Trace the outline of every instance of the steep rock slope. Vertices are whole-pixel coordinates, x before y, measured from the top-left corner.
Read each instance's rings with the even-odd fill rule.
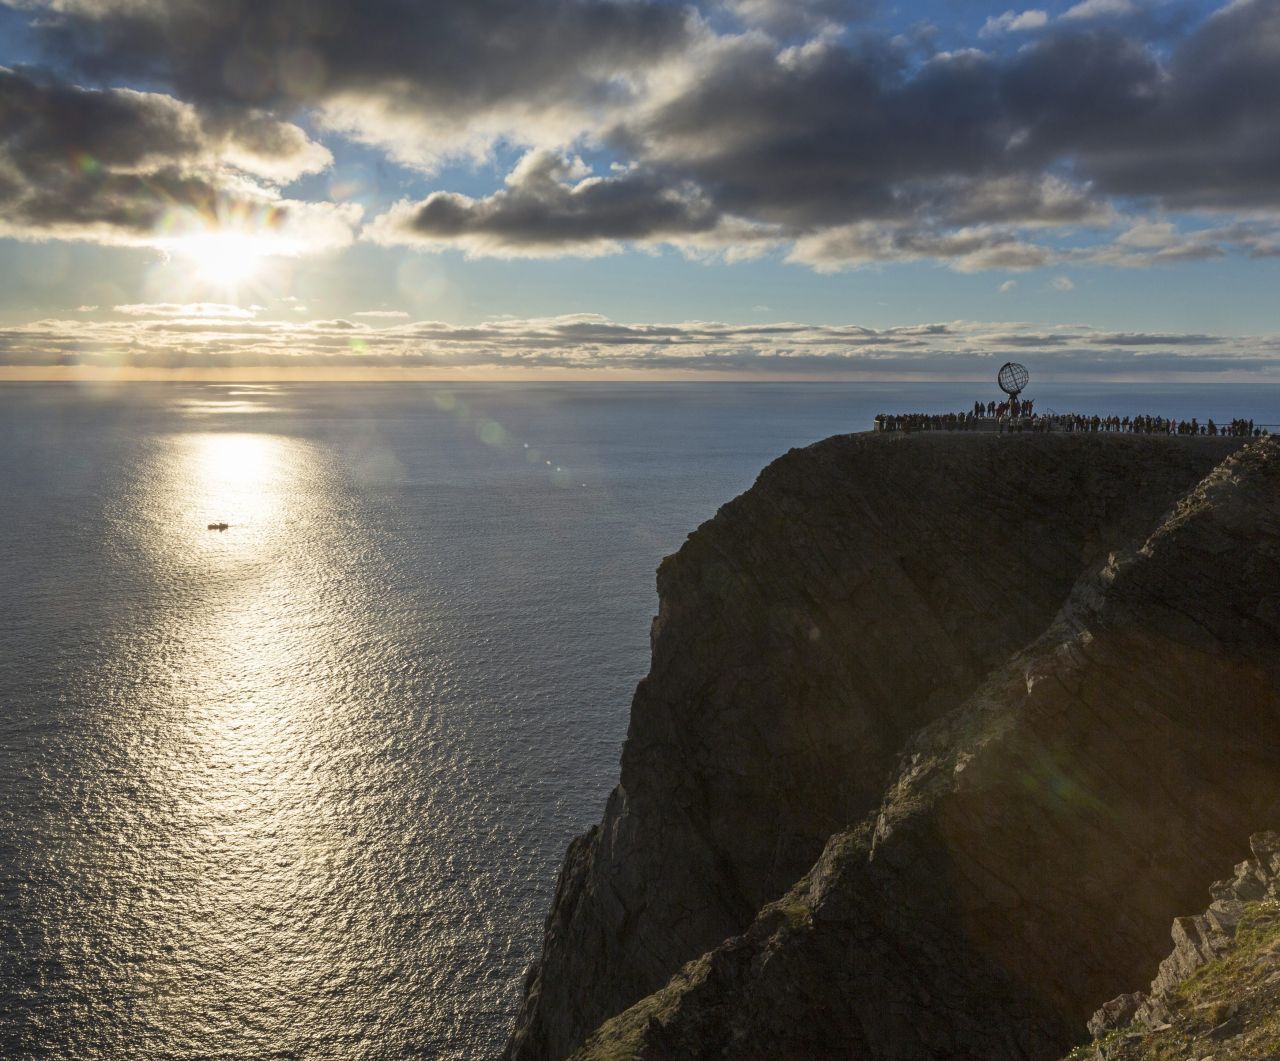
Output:
[[[1073,1053],[1072,1060],[1127,1061],[1214,1057],[1219,1060],[1280,1057],[1280,833],[1266,832],[1249,838],[1253,857],[1237,865],[1232,878],[1216,882],[1211,889],[1213,900],[1205,914],[1176,919],[1171,932],[1175,948],[1162,962],[1149,993],[1139,992],[1118,996],[1093,1015],[1088,1027],[1098,1041]]]
[[[1054,1058],[1084,1037],[1085,1022],[1096,1006],[1149,975],[1167,949],[1168,922],[1180,911],[1195,907],[1221,867],[1232,863],[1251,833],[1280,816],[1280,444],[1264,441],[1227,460],[1186,496],[1140,548],[1080,582],[1068,606],[1041,638],[994,671],[958,710],[926,726],[910,743],[880,808],[860,826],[835,834],[810,872],[780,902],[765,908],[750,929],[685,966],[667,985],[598,1029],[580,1057]]]
[[[600,1023],[663,985],[681,965],[746,929],[762,906],[784,894],[812,865],[831,836],[879,806],[906,742],[924,726],[961,706],[994,671],[1048,627],[1082,574],[1101,566],[1111,550],[1143,540],[1173,504],[1238,445],[1224,440],[1176,440],[1127,437],[947,435],[841,437],[790,453],[769,467],[749,492],[728,505],[661,566],[651,672],[636,691],[619,786],[610,797],[603,822],[571,846],[549,918],[543,956],[533,968],[509,1054],[518,1059],[566,1057]],[[888,911],[903,880],[866,872],[859,869],[874,904]],[[927,904],[893,915],[952,923],[960,910]],[[1036,1025],[1063,999],[1038,996],[1021,1000]],[[845,874],[832,868],[822,879],[825,896]],[[898,947],[893,926],[880,925],[886,948]],[[925,893],[950,893],[947,881],[929,880]],[[1081,1021],[1100,999],[1090,996]]]

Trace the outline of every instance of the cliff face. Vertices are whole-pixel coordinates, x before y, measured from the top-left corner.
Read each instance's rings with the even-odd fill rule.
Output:
[[[1093,1009],[1155,967],[1171,917],[1195,901],[1280,797],[1280,726],[1275,667],[1280,611],[1278,447],[1264,442],[1213,471],[1238,443],[1120,437],[929,435],[836,438],[780,459],[661,566],[651,672],[636,692],[620,778],[602,823],[571,847],[509,1052],[516,1059],[564,1057],[586,1043],[587,1055],[656,1056],[1051,1057],[1070,1047]]]
[[[1177,918],[1172,927],[1173,951],[1162,962],[1149,991],[1122,995],[1103,1006],[1091,1019],[1088,1026],[1098,1042],[1073,1054],[1073,1058],[1121,1059],[1202,1057],[1251,1058],[1280,1056],[1280,833],[1266,832],[1249,838],[1253,857],[1237,865],[1233,877],[1216,882],[1211,889],[1213,900],[1204,915]]]

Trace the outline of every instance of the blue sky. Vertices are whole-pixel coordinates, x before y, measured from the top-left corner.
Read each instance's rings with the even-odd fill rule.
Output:
[[[184,0],[23,0],[0,14],[0,334],[0,374],[216,372],[478,376],[617,373],[636,375],[969,376],[1008,352],[1040,349],[1041,368],[1063,376],[1279,379],[1280,353],[1280,2],[1207,4],[1160,0],[1094,0],[1009,7],[964,0],[891,5],[851,0],[713,0],[696,7],[642,0],[485,0],[467,5],[230,0],[207,8]]]

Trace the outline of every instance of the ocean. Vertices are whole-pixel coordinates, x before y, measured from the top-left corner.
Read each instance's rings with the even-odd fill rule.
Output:
[[[615,778],[632,689],[646,669],[656,563],[787,448],[868,426],[876,412],[965,410],[995,387],[948,384],[28,384],[0,384],[0,1054],[75,1057],[493,1057],[505,1039],[568,841],[596,820]],[[1280,386],[1033,386],[1037,409],[1280,422]]]

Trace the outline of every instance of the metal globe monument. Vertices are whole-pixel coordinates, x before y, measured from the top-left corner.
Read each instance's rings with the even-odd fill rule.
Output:
[[[1021,363],[1009,362],[1003,365],[998,372],[997,381],[1000,388],[1012,399],[1016,399],[1026,386],[1029,381],[1029,372]]]

